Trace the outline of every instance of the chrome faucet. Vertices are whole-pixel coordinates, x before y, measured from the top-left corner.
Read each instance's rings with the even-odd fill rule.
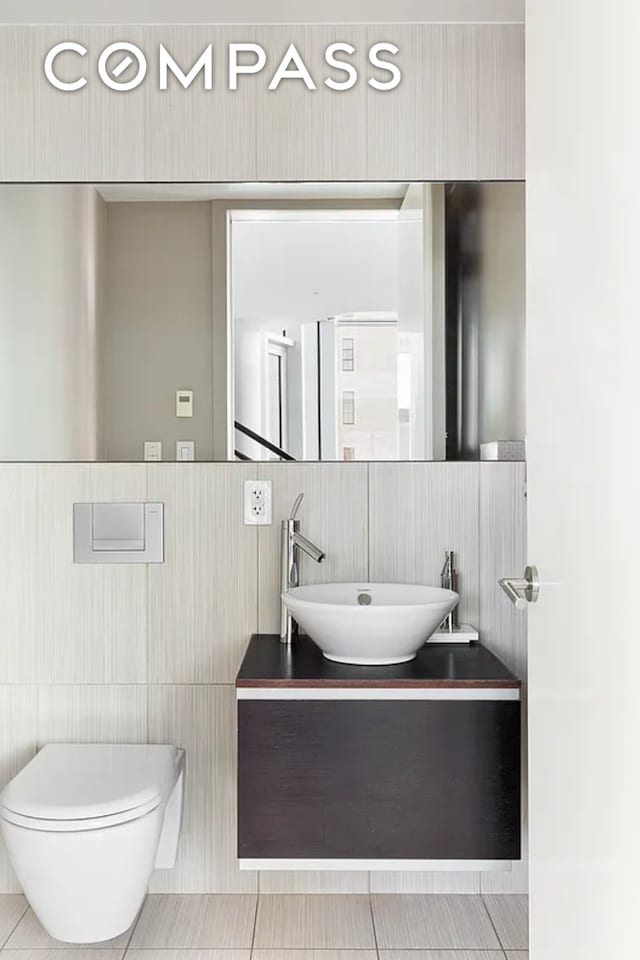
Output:
[[[301,534],[299,530],[300,522],[295,518],[304,498],[304,494],[300,493],[294,503],[288,519],[282,521],[281,534],[281,594],[286,593],[290,589],[299,585],[299,550],[303,550],[310,558],[319,563],[325,558],[324,552]],[[292,617],[281,598],[281,622],[280,639],[282,643],[291,644],[293,631],[293,622]]]
[[[446,551],[444,564],[440,576],[442,588],[457,592],[458,582],[458,573],[455,567],[455,555],[453,551]],[[458,626],[458,612],[456,606],[448,615],[443,622],[441,629],[452,633]]]

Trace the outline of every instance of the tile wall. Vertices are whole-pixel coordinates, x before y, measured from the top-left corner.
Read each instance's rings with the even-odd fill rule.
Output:
[[[497,586],[498,576],[520,575],[526,563],[524,465],[511,463],[246,464],[161,464],[0,464],[0,786],[13,776],[43,743],[59,740],[175,742],[187,748],[188,766],[186,814],[177,868],[154,876],[152,890],[173,893],[339,892],[526,892],[526,863],[510,874],[262,873],[239,872],[235,860],[235,714],[233,682],[250,634],[278,630],[279,523],[300,491],[306,493],[301,515],[304,532],[327,551],[323,566],[302,559],[301,581],[365,579],[437,583],[446,548],[458,553],[462,618],[479,626],[483,640],[525,679],[527,618],[515,612]],[[74,565],[72,561],[72,505],[74,501],[145,500],[164,501],[166,562],[162,565]],[[242,481],[257,477],[273,480],[274,525],[259,528],[242,525]],[[4,851],[0,846],[0,893],[18,890]]]

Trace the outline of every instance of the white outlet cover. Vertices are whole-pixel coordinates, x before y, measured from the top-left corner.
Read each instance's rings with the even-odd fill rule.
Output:
[[[272,525],[272,482],[263,480],[245,480],[244,485],[244,525]]]

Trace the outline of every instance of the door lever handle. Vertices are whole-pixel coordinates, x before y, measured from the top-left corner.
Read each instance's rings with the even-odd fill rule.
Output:
[[[527,565],[523,578],[505,578],[498,581],[501,588],[509,598],[516,608],[521,610],[526,608],[528,604],[537,602],[539,595],[540,586],[538,572],[536,567],[532,565]]]

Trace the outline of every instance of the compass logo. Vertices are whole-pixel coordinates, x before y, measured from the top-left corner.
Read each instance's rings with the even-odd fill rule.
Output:
[[[252,42],[229,43],[222,52],[225,65],[225,84],[228,90],[236,90],[241,77],[264,75],[269,91],[277,90],[283,81],[300,81],[310,91],[317,90],[319,84],[338,92],[345,92],[356,86],[360,80],[359,70],[351,60],[358,52],[351,43],[336,41],[324,49],[324,71],[322,77],[315,76],[295,44],[291,43],[274,68],[269,62],[267,50],[260,44]],[[138,45],[125,41],[117,41],[104,48],[97,57],[97,74],[100,82],[116,92],[133,91],[144,82],[149,70],[149,58]],[[211,43],[185,68],[177,62],[165,45],[160,44],[154,59],[156,78],[160,90],[168,90],[169,86],[177,84],[186,90],[198,80],[206,91],[214,91],[214,64],[218,52]],[[88,48],[77,41],[63,41],[50,48],[44,59],[44,73],[48,82],[59,91],[74,92],[82,89],[89,84],[85,59],[89,54]],[[401,83],[402,71],[394,59],[400,50],[394,43],[378,42],[367,48],[368,84],[373,90],[385,92],[395,89]]]

